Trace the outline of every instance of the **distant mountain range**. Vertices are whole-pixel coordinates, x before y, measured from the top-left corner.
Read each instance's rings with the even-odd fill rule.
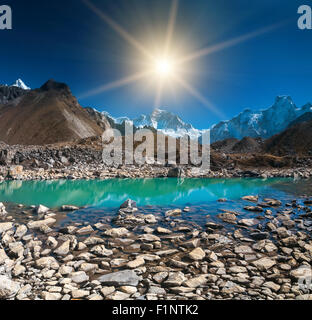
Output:
[[[168,111],[156,109],[149,115],[142,115],[137,118],[131,119],[127,117],[114,118],[108,112],[101,112],[93,108],[83,108],[72,94],[69,87],[65,84],[49,80],[39,89],[32,90],[19,78],[12,86],[0,85],[0,140],[12,144],[43,144],[67,141],[99,135],[107,127],[122,129],[124,122],[132,122],[136,129],[149,128],[160,131],[165,134],[177,138],[188,134],[192,138],[200,138],[204,131],[196,129],[190,124],[184,121],[178,116]],[[215,145],[216,149],[234,151],[239,150],[260,150],[263,144],[260,139],[277,139],[274,136],[305,122],[312,121],[312,105],[308,103],[299,109],[289,96],[279,96],[270,108],[259,111],[245,110],[235,117],[227,121],[222,121],[211,127],[211,142],[226,141]],[[276,145],[272,142],[268,148],[276,151]],[[297,136],[296,142],[303,131],[300,125],[300,132]],[[248,137],[255,140],[243,139]]]
[[[190,124],[183,122],[180,117],[168,111],[162,110],[157,108],[149,115],[142,115],[139,117],[134,119],[130,119],[126,117],[114,118],[107,112],[103,112],[101,113],[111,120],[114,124],[119,125],[123,124],[124,122],[128,122],[132,123],[134,127],[139,129],[144,128],[152,128],[161,132],[166,135],[177,138],[187,135],[194,139],[199,138],[202,134],[203,130],[196,129]]]
[[[301,108],[297,108],[290,96],[279,96],[271,107],[267,109],[259,111],[254,111],[247,109],[242,112],[237,116],[227,121],[222,121],[211,127],[211,143],[231,138],[240,139],[246,137],[267,139],[278,133],[282,132],[298,119],[299,123],[301,117],[312,112],[312,105],[309,103]],[[135,127],[140,128],[148,127],[156,129],[169,136],[178,137],[188,135],[192,138],[199,138],[205,130],[199,130],[195,128],[190,124],[185,122],[175,114],[165,110],[155,109],[151,115],[143,115],[132,120],[127,117],[114,118],[106,112],[101,113],[117,125],[127,121],[131,122]]]
[[[223,121],[212,127],[211,132],[211,139],[213,142],[231,138],[241,139],[245,137],[249,137],[256,138],[260,137],[264,139],[268,138],[286,129],[293,122],[304,114],[312,110],[312,105],[309,103],[305,105],[301,108],[297,108],[290,96],[278,96],[276,99],[274,104],[268,109],[260,111],[252,111],[248,109],[245,110],[237,116],[228,121]]]

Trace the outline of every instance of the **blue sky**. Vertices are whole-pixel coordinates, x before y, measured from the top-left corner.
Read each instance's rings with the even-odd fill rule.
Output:
[[[173,49],[179,48],[185,54],[229,40],[276,23],[285,22],[283,26],[244,42],[211,54],[189,63],[185,68],[185,79],[190,83],[223,114],[221,118],[173,81],[165,84],[165,91],[162,101],[163,108],[175,113],[198,128],[206,128],[219,121],[231,118],[246,108],[257,109],[267,108],[272,105],[277,95],[290,95],[298,107],[312,100],[312,65],[311,61],[312,43],[312,30],[299,30],[297,26],[297,10],[303,1],[257,0],[250,1],[236,0],[203,1],[199,0],[180,0],[176,24],[172,44]],[[144,58],[140,52],[126,42],[113,30],[79,0],[55,0],[51,3],[34,0],[23,1],[17,0],[5,0],[13,8],[13,31],[0,31],[1,54],[0,83],[11,83],[20,77],[32,88],[40,87],[49,77],[67,83],[78,98],[88,91],[141,70]],[[93,4],[123,27],[147,48],[162,46],[165,38],[171,2],[166,0],[92,0]],[[151,79],[145,79],[134,84],[80,99],[81,105],[95,107],[109,112],[114,116],[126,115],[132,117],[153,111],[156,83]]]

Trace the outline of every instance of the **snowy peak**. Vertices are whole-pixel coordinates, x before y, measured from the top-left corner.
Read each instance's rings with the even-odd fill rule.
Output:
[[[157,129],[169,129],[177,131],[182,129],[186,130],[190,130],[194,129],[192,125],[184,122],[176,115],[170,112],[165,110],[155,109],[151,115],[151,120],[154,128]]]
[[[26,85],[21,79],[17,79],[15,83],[10,86],[15,87],[16,87],[20,88],[24,90],[31,90],[31,88]]]
[[[0,106],[1,104],[3,105],[8,103],[26,94],[29,89],[20,79],[16,81],[16,83],[10,86],[6,85],[7,84],[3,85],[0,84]]]
[[[218,141],[234,138],[240,140],[246,137],[267,139],[287,129],[290,124],[306,113],[312,113],[312,104],[308,103],[301,108],[297,108],[295,104],[290,96],[277,96],[272,107],[262,110],[254,111],[250,108],[246,109],[230,120],[220,122],[212,127],[210,131],[211,135],[211,143]],[[104,112],[102,113],[111,120],[112,123],[118,124],[122,124],[127,121],[132,123],[137,128],[153,128],[167,135],[178,138],[187,135],[195,139],[200,138],[206,130],[199,130],[195,128],[190,124],[186,123],[178,116],[168,111],[159,109],[155,109],[150,115],[142,115],[134,119],[130,119],[126,117],[114,118]]]
[[[308,111],[312,106],[310,104],[298,109],[290,96],[277,96],[274,103],[269,109],[257,111],[252,111],[248,109],[244,111],[237,116],[230,120],[221,122],[214,126],[211,131],[211,141],[213,142],[230,138],[241,139],[245,137],[259,138],[257,137],[268,138],[276,134],[281,132],[287,128],[289,124],[304,113]]]
[[[194,129],[192,125],[184,122],[176,115],[168,111],[159,109],[155,109],[150,115],[142,115],[137,118],[133,119],[129,119],[128,117],[124,117],[114,118],[106,112],[102,112],[105,116],[114,121],[115,124],[122,124],[125,122],[131,122],[135,127],[139,129],[144,128],[153,128],[165,134],[176,138],[181,137],[187,135],[194,139],[199,137],[203,134],[201,130]]]

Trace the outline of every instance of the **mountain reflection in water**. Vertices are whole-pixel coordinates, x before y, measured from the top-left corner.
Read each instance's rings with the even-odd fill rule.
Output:
[[[122,202],[129,198],[135,200],[139,206],[152,205],[181,205],[205,203],[218,200],[220,198],[226,198],[230,200],[235,200],[247,195],[262,195],[268,197],[283,197],[286,195],[307,194],[311,194],[312,190],[311,180],[305,180],[295,181],[291,179],[280,178],[266,179],[241,178],[225,179],[181,179],[170,178],[166,179],[121,179],[99,180],[80,180],[38,181],[7,181],[0,183],[0,201],[19,203],[27,205],[35,205],[42,204],[52,208],[67,204],[79,206],[115,207],[119,207]]]

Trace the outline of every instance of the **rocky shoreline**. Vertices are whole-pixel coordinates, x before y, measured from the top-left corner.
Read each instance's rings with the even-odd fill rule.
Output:
[[[175,209],[154,214],[143,214],[133,201],[127,200],[111,218],[103,218],[93,224],[83,223],[69,223],[63,227],[57,222],[69,212],[75,212],[78,208],[66,205],[56,210],[47,208],[41,205],[37,207],[11,206],[0,203],[0,299],[33,300],[73,300],[77,299],[96,300],[184,300],[238,299],[251,300],[299,299],[308,300],[312,299],[312,292],[300,286],[301,280],[311,276],[312,248],[311,232],[312,228],[312,201],[299,199],[284,203],[275,199],[260,199],[254,196],[248,196],[243,199],[245,206],[241,209],[254,214],[252,218],[243,217],[237,212],[221,209],[218,216],[212,218],[207,211],[206,226],[200,226],[193,222],[182,219],[183,213],[192,213],[192,208]],[[220,200],[226,208],[226,198]]]
[[[224,169],[216,171],[211,170],[202,172],[199,168],[193,167],[171,166],[167,167],[147,165],[139,166],[121,166],[117,168],[100,165],[86,165],[78,167],[72,166],[57,168],[51,168],[47,169],[41,168],[30,169],[19,165],[7,166],[0,166],[0,181],[11,180],[21,180],[25,181],[34,180],[59,180],[63,179],[70,180],[78,180],[84,179],[93,180],[98,179],[103,180],[117,178],[125,179],[126,178],[164,178],[168,177],[189,178],[244,178],[248,177],[259,178],[271,178],[278,177],[307,179],[312,177],[312,169],[304,167],[279,169],[275,168],[255,168],[247,170],[237,169],[228,170]]]
[[[228,155],[211,151],[211,170],[201,171],[199,167],[168,164],[164,166],[155,164],[133,165],[105,166],[102,159],[103,146],[101,141],[95,137],[78,141],[76,143],[41,146],[8,145],[0,141],[0,181],[7,180],[47,180],[70,179],[95,179],[128,178],[184,177],[191,178],[203,177],[212,178],[253,177],[265,178],[278,177],[307,178],[312,177],[312,171],[311,167],[312,161],[311,157],[278,157],[262,154],[240,154]]]

